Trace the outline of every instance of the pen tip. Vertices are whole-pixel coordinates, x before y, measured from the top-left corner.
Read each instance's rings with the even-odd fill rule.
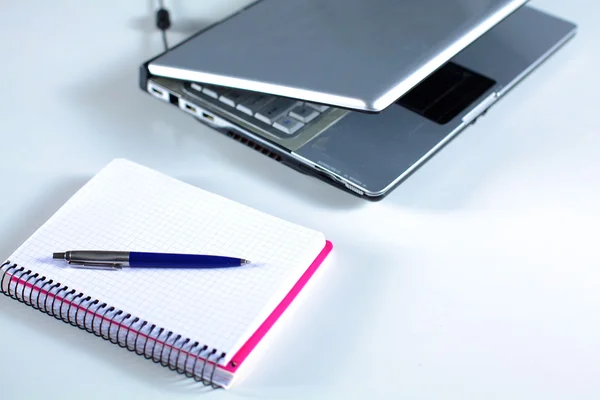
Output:
[[[250,264],[251,262],[250,260],[242,259],[241,262],[242,265]]]
[[[63,252],[59,252],[61,253],[53,253],[53,259],[64,259],[65,257],[65,253]]]

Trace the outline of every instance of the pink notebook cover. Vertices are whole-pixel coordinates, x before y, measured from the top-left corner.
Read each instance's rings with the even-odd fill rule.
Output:
[[[259,343],[301,291],[327,257],[333,247],[331,241],[326,241],[325,247],[289,292],[263,323],[233,357],[228,365],[224,369],[232,373],[236,371],[247,357]]]
[[[233,357],[227,366],[219,366],[217,367],[233,373],[241,366],[243,362],[251,353],[301,291],[330,253],[333,247],[331,241],[326,241],[326,245],[317,257],[284,298],[254,333]],[[108,318],[101,314],[95,313],[75,303],[70,301],[57,293],[51,293],[47,290],[42,289],[29,281],[18,276],[13,272],[10,279],[11,283],[15,284],[15,287],[22,285],[32,290],[32,292],[39,292],[54,300],[58,300],[63,304],[67,305],[75,310],[81,311],[92,318],[107,322],[113,327],[117,327],[125,332],[130,332],[141,338],[149,340],[168,348],[173,348],[170,344],[149,336],[126,325],[112,321]],[[189,354],[184,351],[180,351],[185,357]],[[198,357],[200,361],[205,359]],[[208,364],[215,364],[209,361]]]

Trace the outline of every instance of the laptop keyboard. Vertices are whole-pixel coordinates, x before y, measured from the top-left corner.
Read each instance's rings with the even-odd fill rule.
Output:
[[[267,130],[274,132],[284,137],[288,137],[298,133],[309,124],[314,122],[330,108],[327,106],[299,101],[287,98],[246,91],[193,83],[186,83],[185,88],[189,93],[201,98],[219,107],[224,108],[251,123],[264,128],[268,126]]]

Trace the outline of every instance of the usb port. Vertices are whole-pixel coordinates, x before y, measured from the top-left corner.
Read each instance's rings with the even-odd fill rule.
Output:
[[[185,106],[185,107],[187,110],[192,112],[195,113],[197,112],[196,108],[192,106],[191,105],[186,103]]]
[[[203,112],[202,115],[202,117],[212,122],[213,120],[214,122],[214,118],[213,116]]]
[[[164,89],[159,86],[156,85],[151,82],[148,82],[147,88],[149,93],[153,96],[160,99],[165,101],[169,101],[170,95],[170,93]]]

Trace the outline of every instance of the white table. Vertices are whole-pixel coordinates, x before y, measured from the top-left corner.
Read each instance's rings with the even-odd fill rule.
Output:
[[[337,248],[330,264],[305,300],[262,353],[254,368],[232,391],[212,391],[209,398],[321,399],[325,398],[488,399],[598,399],[600,394],[600,261],[597,253],[600,221],[600,85],[600,4],[589,0],[538,0],[533,4],[579,23],[578,36],[475,125],[467,130],[381,203],[368,203],[295,172],[211,130],[139,91],[137,84],[138,65],[162,50],[160,35],[153,29],[154,1],[119,1],[14,1],[0,6],[1,77],[0,256],[3,260],[85,182],[114,157],[124,157],[277,216],[322,230]],[[132,398],[191,398],[203,391],[177,374],[2,296],[0,300],[0,395],[3,399]],[[175,30],[169,37],[171,44],[243,6],[247,1],[169,1]]]

